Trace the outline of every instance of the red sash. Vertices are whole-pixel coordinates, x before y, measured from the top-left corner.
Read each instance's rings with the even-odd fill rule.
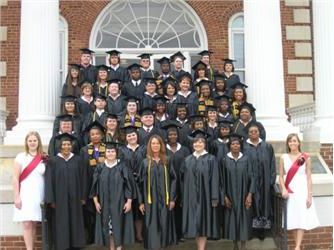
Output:
[[[295,161],[290,168],[287,174],[287,176],[285,182],[285,186],[287,190],[289,193],[293,193],[293,192],[289,187],[289,185],[293,178],[297,172],[300,166],[307,160],[308,156],[306,153],[302,153]],[[302,158],[304,158],[304,162],[302,163],[300,162]]]
[[[27,178],[30,174],[38,165],[40,163],[42,159],[42,155],[41,154],[37,154],[28,165],[22,172],[20,175],[19,180],[20,185],[21,183],[21,182]]]

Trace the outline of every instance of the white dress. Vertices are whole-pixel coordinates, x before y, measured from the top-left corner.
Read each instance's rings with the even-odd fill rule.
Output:
[[[40,204],[44,199],[44,181],[45,165],[41,162],[29,175],[28,177],[21,182],[20,195],[22,205],[21,209],[17,209],[14,205],[14,212],[13,221],[19,222],[24,221],[41,221],[41,211]],[[19,165],[22,172],[32,160],[34,156],[24,153],[20,153],[16,156],[15,160]]]
[[[308,193],[307,185],[306,164],[305,162],[298,170],[293,178],[290,183],[289,186],[293,193],[289,193],[289,197],[287,203],[287,230],[297,229],[301,229],[310,230],[319,226],[319,221],[315,209],[313,198],[311,207],[307,209],[306,205]],[[287,174],[293,163],[290,158],[288,154],[283,155],[285,173]]]

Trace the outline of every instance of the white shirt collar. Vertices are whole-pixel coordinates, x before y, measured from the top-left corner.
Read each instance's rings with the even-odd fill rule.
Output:
[[[181,144],[179,143],[177,143],[176,151],[180,150],[181,148]],[[171,150],[172,152],[171,146],[168,144],[166,144],[167,149]]]
[[[102,114],[103,112],[104,114],[104,110],[99,110],[97,108],[95,112],[99,115],[97,116],[101,116]]]
[[[204,150],[199,154],[195,151],[194,150],[193,154],[198,160],[199,157],[204,155],[208,153],[206,150]]]
[[[154,97],[158,94],[157,93],[153,93],[153,95],[152,95],[146,91],[145,90],[144,94],[149,96],[153,98]]]
[[[143,129],[146,131],[149,129],[150,132],[153,128],[153,125],[149,127],[148,127],[144,125],[143,124]]]
[[[119,94],[118,94],[114,97],[109,94],[109,97],[113,99],[114,100],[115,100],[121,95]]]
[[[185,94],[182,93],[184,92],[178,91],[179,96],[180,95],[186,97],[188,97],[192,92],[190,90]]]
[[[228,155],[227,156],[232,159],[234,160],[234,158],[231,152],[230,152],[226,154]],[[243,156],[242,152],[239,152],[239,155],[237,160],[238,160]]]
[[[64,157],[61,153],[59,153],[56,155],[62,158],[66,161],[68,161],[75,155],[71,152],[68,158],[66,160]]]
[[[227,111],[226,115],[222,114],[223,113],[218,113],[218,116],[225,118],[226,118],[231,114],[228,112]]]
[[[107,167],[110,168],[111,168],[117,165],[118,161],[117,159],[113,164],[110,165],[110,163],[109,165],[106,159],[104,162]]]
[[[93,97],[91,96],[89,101],[88,101],[83,97],[85,96],[81,96],[81,99],[86,102],[89,103],[91,103],[93,101]]]
[[[115,65],[117,66],[110,65],[110,66],[115,72],[120,66],[120,64]]]
[[[222,138],[218,138],[218,141],[222,143],[228,143],[229,139],[227,138],[225,142]]]
[[[252,143],[252,142],[249,138],[245,141],[248,143],[254,146],[256,146],[262,142],[262,140],[260,137],[258,143],[256,144]]]
[[[185,121],[181,121],[177,116],[176,121],[177,121],[181,123],[182,125],[186,123],[188,120],[188,119],[183,120]]]
[[[141,145],[137,144],[135,148],[130,147],[129,143],[127,146],[127,148],[129,148],[131,150],[135,150]]]
[[[136,80],[138,81],[132,80],[133,85],[136,86],[140,85],[141,83],[141,79]],[[137,85],[136,83],[137,81]]]

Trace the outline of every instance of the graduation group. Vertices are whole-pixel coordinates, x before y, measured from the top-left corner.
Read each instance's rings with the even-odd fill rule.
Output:
[[[120,249],[135,242],[142,242],[145,249],[160,249],[195,238],[198,250],[205,250],[207,240],[229,239],[233,241],[234,249],[246,249],[246,242],[253,237],[264,238],[272,223],[272,203],[271,190],[276,178],[275,158],[272,146],[266,142],[266,132],[262,124],[256,120],[255,107],[247,101],[246,86],[234,72],[234,59],[224,59],[223,70],[219,71],[210,65],[211,50],[199,53],[201,60],[192,66],[193,74],[183,70],[184,55],[180,52],[158,60],[160,71],[150,69],[150,54],[141,54],[137,62],[125,68],[120,63],[121,52],[113,50],[107,52],[110,65],[91,65],[91,59],[94,52],[88,49],[81,49],[81,64],[70,64],[66,81],[63,86],[61,100],[61,113],[54,121],[53,135],[49,143],[49,159],[46,165],[45,180],[45,202],[48,207],[49,225],[55,249],[73,249],[92,244],[107,246],[111,249]]]

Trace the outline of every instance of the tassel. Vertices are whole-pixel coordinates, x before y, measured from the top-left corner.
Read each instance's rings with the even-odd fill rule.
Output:
[[[168,178],[167,167],[168,166],[164,165],[165,179],[165,188],[166,192],[165,190],[166,196],[166,204],[168,207],[169,202],[169,198],[168,183]]]
[[[148,204],[152,204],[151,194],[150,185],[151,180],[150,176],[151,166],[151,159],[148,159],[148,182],[147,180],[148,185],[147,190],[148,188]]]

